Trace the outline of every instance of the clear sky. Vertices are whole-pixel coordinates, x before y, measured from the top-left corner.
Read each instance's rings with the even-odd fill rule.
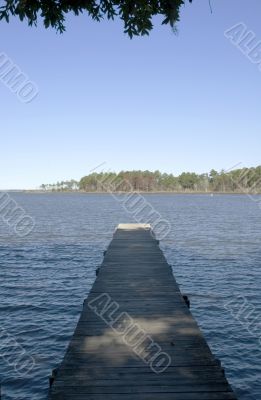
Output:
[[[155,28],[149,37],[129,39],[123,32],[122,21],[95,23],[87,16],[76,17],[70,16],[67,20],[67,32],[61,36],[53,30],[46,30],[41,26],[32,29],[17,19],[8,24],[0,22],[1,52],[5,52],[39,87],[39,96],[29,104],[22,104],[13,93],[0,82],[1,126],[0,189],[18,188],[36,188],[42,183],[53,183],[59,180],[80,178],[101,163],[106,162],[105,169],[115,170],[138,169],[160,170],[177,174],[183,171],[208,172],[212,167],[218,170],[230,168],[241,162],[243,167],[260,165],[261,135],[261,73],[257,66],[249,61],[224,35],[224,31],[240,21],[256,34],[256,40],[261,40],[261,0],[211,0],[213,11],[211,15],[208,0],[195,0],[191,6],[189,2],[183,10],[178,35],[174,35],[168,26],[161,26],[159,18],[155,19]]]

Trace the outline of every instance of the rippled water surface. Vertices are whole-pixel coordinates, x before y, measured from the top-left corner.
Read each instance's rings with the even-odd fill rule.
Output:
[[[126,213],[119,202],[109,195],[83,194],[31,194],[13,193],[9,194],[37,221],[34,231],[25,238],[20,238],[0,219],[0,369],[2,385],[2,400],[43,400],[47,398],[49,372],[60,363],[77,322],[85,299],[95,278],[95,268],[101,263],[103,251],[109,243],[116,225],[120,222],[135,222],[131,215]],[[228,379],[241,400],[261,399],[261,240],[261,197],[250,198],[242,195],[157,195],[144,196],[160,214],[171,223],[171,231],[161,244],[182,291],[190,296],[192,312],[204,333],[212,350],[224,365]],[[5,358],[1,357],[7,340],[14,340],[35,362],[31,371],[25,377],[13,365],[5,352]]]

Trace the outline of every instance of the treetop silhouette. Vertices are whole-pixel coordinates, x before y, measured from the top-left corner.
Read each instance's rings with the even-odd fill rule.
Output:
[[[62,34],[65,30],[65,15],[71,12],[77,15],[82,13],[86,13],[94,20],[99,21],[105,18],[110,19],[117,17],[124,21],[124,30],[130,37],[137,36],[148,35],[153,28],[152,18],[157,15],[162,15],[163,19],[162,24],[169,24],[174,28],[180,17],[180,8],[187,1],[191,3],[193,0],[92,0],[4,0],[4,5],[0,7],[0,20],[5,20],[9,22],[10,16],[15,16],[19,17],[21,21],[27,21],[30,27],[37,24],[42,17],[45,28],[52,27]]]

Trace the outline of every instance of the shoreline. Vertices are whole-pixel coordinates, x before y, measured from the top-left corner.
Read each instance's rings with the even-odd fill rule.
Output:
[[[159,194],[170,195],[204,195],[208,196],[223,195],[245,195],[250,196],[261,195],[261,192],[256,193],[244,192],[243,191],[237,192],[233,192],[211,191],[206,192],[204,191],[149,191],[151,192],[144,191],[122,192],[103,192],[105,191],[98,192],[88,191],[90,192],[82,191],[54,191],[32,190],[14,190],[0,190],[0,193],[6,192],[7,193],[13,193],[36,194],[59,194],[61,195],[66,194],[77,195],[75,194],[90,195],[88,194],[95,195],[117,195],[128,194],[133,193],[143,195],[155,195]]]

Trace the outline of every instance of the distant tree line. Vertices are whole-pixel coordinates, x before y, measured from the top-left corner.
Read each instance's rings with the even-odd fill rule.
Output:
[[[157,171],[122,171],[118,173],[110,172],[93,173],[83,177],[79,182],[73,180],[60,182],[53,184],[41,185],[41,190],[52,191],[72,191],[95,192],[129,192],[133,191],[142,192],[228,192],[242,192],[261,193],[261,166],[254,168],[247,168],[237,169],[227,172],[223,170],[218,172],[213,169],[208,173],[198,174],[191,172],[184,172],[178,176]]]
[[[42,184],[40,187],[41,190],[46,191],[78,191],[79,189],[79,182],[75,180],[71,179],[73,180],[58,182],[54,184]]]

